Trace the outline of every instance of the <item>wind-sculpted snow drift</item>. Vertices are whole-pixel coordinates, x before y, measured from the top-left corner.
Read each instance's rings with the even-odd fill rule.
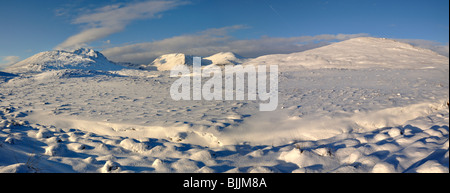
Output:
[[[180,64],[192,66],[189,56],[182,54],[174,54],[162,56],[149,65],[126,67],[107,60],[101,53],[85,48],[73,52],[59,51],[43,52],[18,63],[0,73],[0,172],[448,172],[449,164],[448,142],[449,124],[449,59],[433,52],[388,39],[370,38],[357,38],[303,52],[281,55],[269,55],[251,59],[244,59],[229,53],[221,53],[203,59],[204,69],[211,65],[279,65],[278,109],[268,112],[259,112],[259,100],[228,101],[205,100],[173,101],[170,96],[170,87],[177,78],[170,78],[170,66]]]

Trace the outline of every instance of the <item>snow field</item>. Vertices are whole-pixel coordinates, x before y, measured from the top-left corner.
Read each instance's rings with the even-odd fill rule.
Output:
[[[448,172],[449,94],[448,59],[435,53],[391,40],[368,38],[358,38],[303,52],[286,55],[269,55],[246,61],[243,65],[278,64],[280,68],[279,79],[279,107],[273,112],[258,112],[259,101],[172,101],[168,90],[175,79],[169,77],[169,72],[140,70],[117,66],[98,53],[87,49],[71,52],[44,52],[19,63],[8,70],[19,75],[0,72],[0,172],[229,172],[438,172]],[[229,53],[221,53],[209,58],[213,63],[233,63],[241,59]],[[172,56],[168,55],[157,60],[162,67],[173,66],[169,59],[176,61],[186,59],[185,55]],[[150,64],[149,69],[157,68]]]
[[[75,129],[61,129],[25,123],[8,118],[2,121],[2,129],[0,133],[0,146],[2,165],[0,172],[448,172],[448,124],[448,118],[443,118],[448,111],[442,110],[427,118],[423,117],[409,121],[402,127],[388,127],[360,133],[345,133],[327,139],[317,140],[293,141],[289,143],[277,146],[267,145],[251,145],[246,143],[234,145],[225,145],[215,148],[172,141],[165,139],[146,138],[136,139],[125,137],[104,136]],[[429,128],[420,128],[415,125],[427,124],[430,118],[437,124]]]

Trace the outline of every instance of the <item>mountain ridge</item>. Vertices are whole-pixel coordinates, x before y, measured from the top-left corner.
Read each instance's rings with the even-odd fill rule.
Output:
[[[361,37],[339,42],[325,46],[301,52],[286,54],[278,54],[261,56],[244,63],[253,65],[266,64],[278,64],[281,66],[294,66],[306,68],[362,68],[371,67],[394,68],[429,68],[440,67],[448,63],[448,58],[430,50],[416,47],[409,44],[385,38]]]
[[[125,68],[109,60],[102,54],[100,52],[85,48],[81,48],[70,52],[72,51],[55,50],[51,51],[41,52],[30,57],[26,59],[16,63],[11,66],[4,69],[5,72],[14,73],[26,73],[41,72],[51,70],[73,69],[92,70],[100,70],[104,71],[113,70],[117,70]]]
[[[244,58],[232,52],[220,52],[207,57],[202,57],[202,66],[213,65],[223,66],[224,65],[247,65],[278,64],[283,67],[320,68],[364,68],[368,67],[397,68],[433,68],[437,67],[448,66],[449,59],[433,51],[390,39],[383,38],[363,37],[359,37],[335,43],[325,46],[305,51],[288,54],[278,54],[266,55],[251,59]],[[126,68],[137,68],[143,70],[151,70],[166,71],[170,70],[177,65],[182,65],[193,66],[193,56],[182,53],[174,53],[162,55],[149,64],[137,65],[127,65],[114,62],[109,60],[100,52],[86,48],[82,48],[72,51],[56,50],[38,53],[3,70],[5,72],[16,74],[25,73],[41,72],[51,70],[73,69],[80,70],[92,70],[109,71],[120,70]]]

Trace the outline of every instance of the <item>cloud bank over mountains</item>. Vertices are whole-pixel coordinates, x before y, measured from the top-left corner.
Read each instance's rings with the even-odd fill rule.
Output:
[[[156,41],[140,43],[110,48],[103,50],[102,53],[113,61],[140,63],[147,63],[152,61],[160,55],[171,53],[184,53],[190,55],[206,56],[221,52],[233,52],[246,57],[255,57],[268,54],[278,54],[298,52],[323,46],[335,41],[340,41],[358,37],[364,37],[369,35],[364,33],[358,34],[340,34],[336,35],[330,34],[326,34],[314,36],[303,36],[283,38],[279,37],[263,37],[256,39],[237,39],[229,34],[236,30],[242,30],[247,26],[239,25],[218,28],[208,29],[197,33],[177,36]]]

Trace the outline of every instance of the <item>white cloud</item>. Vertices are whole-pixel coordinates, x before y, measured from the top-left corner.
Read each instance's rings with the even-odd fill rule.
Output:
[[[183,53],[191,55],[208,56],[220,52],[230,51],[246,57],[255,57],[268,54],[278,54],[298,52],[326,45],[334,41],[339,41],[364,36],[368,36],[368,34],[337,34],[339,35],[326,34],[314,36],[304,36],[284,38],[268,37],[262,37],[258,39],[244,40],[237,39],[229,35],[232,31],[248,28],[246,26],[240,25],[219,28],[215,28],[192,34],[177,36],[157,41],[141,43],[106,49],[101,52],[110,59],[114,61],[138,63],[139,64],[147,64],[160,55],[171,53]]]
[[[6,68],[7,67],[19,61],[20,61],[20,57],[18,56],[4,56],[6,57],[2,57],[2,61],[4,62],[0,63],[0,69]]]
[[[168,10],[187,3],[187,2],[175,0],[167,1],[159,0],[161,1],[149,1],[126,4],[118,4],[102,7],[81,15],[73,20],[72,24],[78,24],[84,26],[84,30],[77,34],[70,37],[54,48],[56,49],[72,49],[85,46],[88,43],[108,36],[121,31],[132,21],[138,19],[146,19],[158,17],[158,13]]]

